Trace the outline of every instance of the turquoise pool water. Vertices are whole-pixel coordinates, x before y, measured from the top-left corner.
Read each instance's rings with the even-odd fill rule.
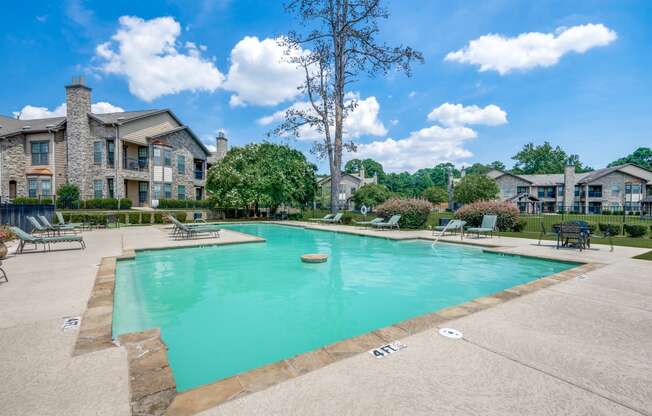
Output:
[[[424,241],[397,241],[265,224],[235,224],[226,228],[264,237],[267,241],[262,243],[138,252],[136,260],[118,261],[113,326],[114,335],[158,327],[169,349],[169,358],[178,389],[182,391],[220,379],[435,310],[463,302],[573,267],[574,264],[484,253],[479,248],[439,243],[434,246]],[[298,259],[303,253],[328,253],[329,261],[323,264],[304,264]]]

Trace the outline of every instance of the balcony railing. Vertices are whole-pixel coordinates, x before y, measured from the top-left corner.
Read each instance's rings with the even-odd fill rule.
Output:
[[[589,191],[588,194],[589,198],[601,198],[602,196],[602,191]]]
[[[144,172],[148,171],[149,165],[148,160],[139,159],[137,158],[124,158],[123,161],[123,169],[135,171],[139,171]]]

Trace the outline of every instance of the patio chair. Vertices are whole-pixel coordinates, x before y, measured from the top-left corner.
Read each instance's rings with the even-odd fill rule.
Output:
[[[309,221],[319,221],[331,219],[336,215],[334,214],[328,214],[321,218],[310,218]]]
[[[545,226],[544,221],[540,221],[540,231],[538,245],[541,245],[541,242],[544,236],[553,236],[557,239],[558,233],[553,230],[554,231],[547,231]]]
[[[465,222],[457,219],[453,219],[449,223],[445,225],[435,226],[432,227],[433,231],[432,236],[442,236],[448,231],[452,232],[457,231],[461,231],[463,234]],[[436,233],[439,232],[439,234]]]
[[[367,226],[368,226],[372,225],[376,223],[383,222],[383,218],[379,217],[377,217],[370,221],[353,221],[356,225]]]
[[[0,267],[0,271],[2,274],[2,278],[4,278],[5,282],[9,283],[8,282],[8,278],[6,273],[2,267]],[[2,265],[2,261],[0,259],[0,266]]]
[[[493,238],[493,233],[496,227],[497,215],[490,214],[488,215],[484,215],[480,227],[471,227],[466,229],[467,232],[477,233],[477,237],[479,238],[481,233],[488,234]]]
[[[195,237],[201,234],[210,234],[218,238],[220,237],[220,233],[221,229],[217,224],[208,224],[202,223],[186,224],[182,223],[172,216],[167,216],[174,225],[172,236],[178,238],[183,237],[190,238]]]
[[[321,219],[320,222],[327,223],[341,223],[341,221],[343,214],[341,213],[337,213],[335,216],[329,219]]]
[[[83,226],[83,223],[66,223],[62,214],[62,213],[57,211],[55,213],[58,219],[59,223],[59,225],[64,225],[73,226],[77,228],[79,228]]]
[[[57,231],[54,228],[43,225],[34,217],[32,216],[26,216],[26,219],[32,224],[33,228],[33,233],[35,232],[48,235]]]
[[[71,225],[58,224],[54,225],[50,223],[48,219],[44,216],[42,215],[38,215],[39,219],[44,226],[51,229],[56,231],[59,233],[62,231],[71,231],[75,232],[77,228]]]
[[[81,249],[85,249],[86,247],[82,237],[78,235],[72,235],[54,236],[50,237],[46,236],[35,236],[27,233],[23,230],[17,227],[10,227],[20,241],[15,253],[22,253],[26,244],[34,244],[36,249],[38,249],[38,244],[44,244],[44,251],[46,247],[51,251],[51,244],[55,243],[70,242],[77,242],[81,244]]]
[[[400,229],[399,222],[401,215],[394,215],[386,222],[380,222],[372,224],[372,226],[378,229]]]

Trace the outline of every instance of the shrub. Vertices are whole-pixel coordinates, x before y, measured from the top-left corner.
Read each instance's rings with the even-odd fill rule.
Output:
[[[625,233],[630,237],[635,238],[639,238],[645,236],[647,232],[647,227],[643,225],[635,224],[625,224],[623,227]]]
[[[14,233],[6,226],[0,226],[0,242],[7,242],[12,240],[16,237]]]
[[[482,201],[465,205],[455,213],[455,217],[465,221],[467,226],[475,227],[480,226],[484,215],[491,214],[497,215],[497,228],[501,231],[509,231],[518,226],[519,219],[519,211],[515,204],[506,202],[490,201]]]
[[[611,236],[620,234],[620,226],[616,224],[610,224],[600,223],[598,226],[600,231],[604,234],[613,235]]]
[[[157,224],[162,224],[164,223],[163,218],[163,214],[159,212],[155,212],[157,213],[154,213],[154,223]]]
[[[131,209],[132,205],[132,203],[131,199],[127,198],[121,198],[119,201],[120,210],[121,209]]]
[[[79,189],[76,184],[66,183],[59,188],[57,192],[57,207],[62,208],[77,208],[79,204]]]
[[[376,207],[375,211],[381,216],[388,218],[394,215],[402,215],[399,223],[400,227],[410,229],[420,228],[424,226],[432,209],[432,204],[428,201],[423,199],[405,198],[392,198]]]
[[[124,213],[119,213],[117,214],[118,222],[122,224],[126,224],[126,214]]]
[[[148,213],[145,212],[141,213],[141,223],[144,224],[151,224],[152,218],[151,213]]]
[[[347,225],[352,223],[353,219],[353,215],[350,213],[343,213],[343,215],[341,219],[342,223]]]
[[[377,184],[368,184],[361,187],[353,194],[352,198],[358,208],[364,205],[371,208],[384,202],[391,197],[391,193],[385,186]]]
[[[612,211],[608,210],[604,210],[600,213],[603,215],[611,215],[612,213]]]
[[[141,217],[139,212],[131,212],[128,214],[129,224],[139,224],[141,221]]]
[[[41,203],[38,198],[26,197],[18,197],[14,198],[13,203],[17,205],[36,205]]]
[[[464,204],[468,204],[480,201],[487,201],[494,200],[497,196],[499,192],[499,187],[494,180],[484,175],[470,174],[463,177],[457,184],[454,189],[454,197],[455,201]]]
[[[176,212],[174,213],[174,217],[179,221],[183,223],[186,222],[187,214],[185,211],[183,212]]]
[[[299,220],[303,218],[303,213],[289,213],[288,215],[288,219],[291,220]]]
[[[516,232],[520,232],[524,230],[527,225],[527,221],[524,219],[519,219],[514,225],[512,229],[512,231]]]

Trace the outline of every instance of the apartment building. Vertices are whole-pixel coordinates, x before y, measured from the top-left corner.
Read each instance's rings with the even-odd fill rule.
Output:
[[[652,171],[630,164],[626,164],[583,173],[575,173],[575,166],[567,166],[563,174],[522,175],[498,170],[492,170],[486,174],[496,181],[500,189],[499,199],[516,202],[522,212],[548,212],[569,211],[587,213],[599,213],[606,210],[611,211],[640,212],[644,210],[643,204],[652,197]]]
[[[211,152],[187,125],[186,127],[170,109],[158,109],[101,114],[91,112],[91,90],[80,76],[66,87],[66,115],[62,117],[24,120],[0,115],[0,195],[4,201],[18,196],[37,197],[51,197],[64,184],[69,182],[78,185],[82,199],[101,198],[130,198],[134,206],[149,206],[161,199],[204,199],[207,167],[223,157],[227,150],[227,140],[222,133],[216,139],[217,152]]]

